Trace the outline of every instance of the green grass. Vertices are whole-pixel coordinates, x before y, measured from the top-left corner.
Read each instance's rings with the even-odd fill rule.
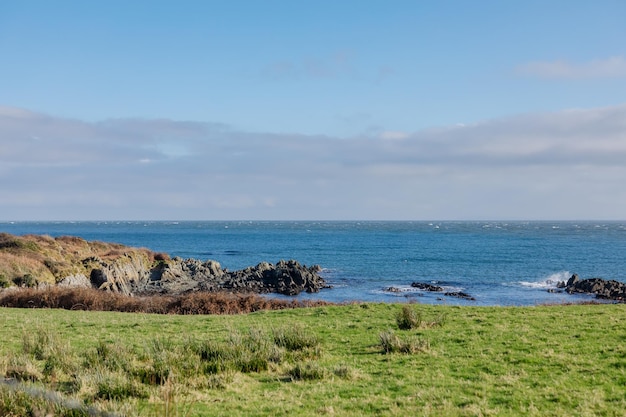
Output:
[[[397,320],[402,311],[402,305],[380,304],[356,304],[352,305],[261,312],[234,316],[185,316],[33,309],[0,309],[0,375],[24,375],[23,386],[51,387],[68,398],[102,410],[116,410],[125,415],[160,416],[341,415],[521,416],[618,416],[626,411],[626,305],[588,305],[524,307],[468,307],[413,305],[421,325],[402,331]],[[1,388],[0,404],[29,403],[21,394]],[[396,353],[386,350],[380,336],[386,333],[388,338],[410,346]],[[223,362],[211,362],[214,353],[225,358]],[[54,415],[73,415],[56,410]],[[218,366],[229,361],[239,365]]]

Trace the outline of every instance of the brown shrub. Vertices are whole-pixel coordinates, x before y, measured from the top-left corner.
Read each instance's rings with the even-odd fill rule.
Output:
[[[199,292],[173,296],[156,295],[135,297],[93,289],[49,287],[45,289],[24,289],[0,292],[0,306],[19,308],[52,308],[74,310],[74,309],[100,311],[139,312],[157,314],[237,314],[248,313],[261,310],[271,310],[329,305],[330,303],[319,301],[278,300],[264,297],[254,294],[237,294],[221,292],[217,293]]]
[[[153,256],[153,261],[168,261],[171,259],[168,253],[154,253]]]

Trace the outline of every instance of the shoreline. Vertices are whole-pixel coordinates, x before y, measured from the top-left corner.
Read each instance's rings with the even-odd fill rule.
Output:
[[[483,293],[464,288],[463,284],[449,284],[443,292],[420,289],[417,280],[414,288],[395,282],[383,283],[374,293],[352,296],[351,282],[335,281],[332,274],[318,266],[307,267],[295,261],[279,261],[276,265],[265,262],[233,271],[221,267],[219,262],[176,257],[170,258],[169,254],[136,247],[98,241],[90,241],[73,236],[24,235],[20,237],[0,232],[0,288],[4,277],[4,285],[27,287],[53,285],[101,289],[131,295],[165,294],[180,294],[200,291],[267,294],[281,298],[310,302],[320,300],[333,303],[358,302],[414,302],[438,304],[479,305],[531,305],[588,301],[563,299],[576,294],[585,294],[609,301],[622,302],[626,299],[626,290],[619,292],[605,290],[608,284],[614,289],[624,285],[616,281],[593,278],[595,287],[585,289],[582,283],[575,287],[565,289],[565,282],[543,289],[543,293],[555,294],[555,300],[540,296],[533,300],[530,292],[518,303],[513,299],[501,304],[492,294],[484,294],[496,301],[483,302]],[[8,270],[7,265],[19,258],[23,264],[17,270]],[[333,290],[319,294],[319,290],[331,288],[331,283]],[[423,280],[422,286],[434,285]],[[492,288],[498,292],[496,284]]]

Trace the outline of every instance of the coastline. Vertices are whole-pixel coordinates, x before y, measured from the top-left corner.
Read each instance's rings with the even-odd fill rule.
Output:
[[[3,229],[16,235],[43,234],[54,236],[79,236],[89,241],[118,242],[130,247],[149,248],[155,252],[185,259],[217,260],[224,270],[235,271],[258,265],[266,260],[295,259],[306,265],[320,264],[324,269],[318,273],[334,289],[311,293],[301,292],[296,298],[303,301],[322,300],[337,303],[356,301],[393,303],[398,302],[415,302],[425,304],[495,306],[518,306],[591,301],[592,295],[570,294],[555,287],[558,281],[567,281],[574,271],[584,278],[593,277],[622,280],[626,264],[622,255],[626,249],[624,222],[438,222],[282,221],[240,221],[134,222],[35,222],[3,224]],[[409,287],[412,282],[425,282],[444,287],[446,292],[464,292],[477,299],[470,301]],[[290,299],[294,296],[271,293],[280,298]],[[398,287],[400,292],[383,291],[390,287]]]

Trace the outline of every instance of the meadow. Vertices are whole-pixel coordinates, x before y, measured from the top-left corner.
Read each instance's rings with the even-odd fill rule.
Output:
[[[86,415],[173,416],[274,416],[278,415],[397,416],[415,415],[432,416],[597,416],[623,415],[626,405],[626,304],[564,305],[526,307],[473,307],[355,303],[350,305],[297,308],[232,315],[181,315],[47,309],[0,308],[0,374],[8,378],[0,387],[0,415],[14,416],[29,415],[81,416]]]

